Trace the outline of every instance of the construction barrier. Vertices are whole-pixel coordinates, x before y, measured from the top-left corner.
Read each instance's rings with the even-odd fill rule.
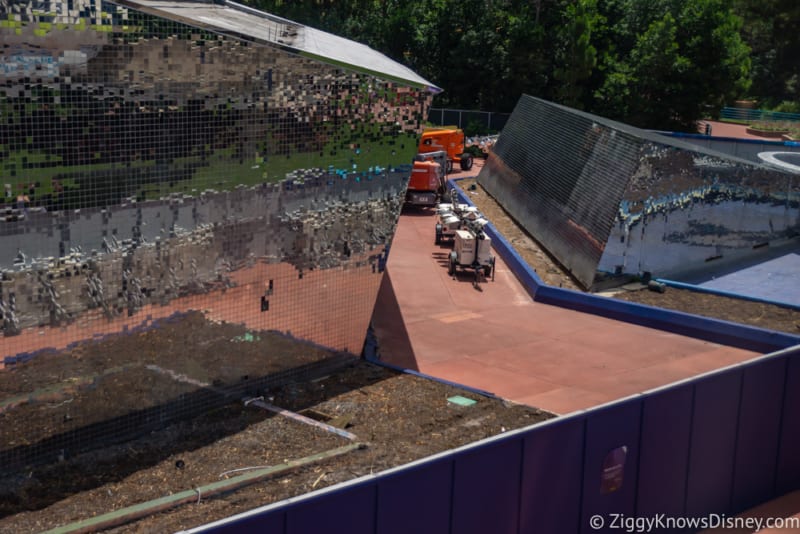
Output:
[[[718,520],[800,488],[800,401],[800,346],[621,400],[500,435],[391,470],[357,479],[187,531],[196,532],[358,533],[535,533],[611,532],[624,518],[656,521],[677,527],[656,530],[700,530]]]

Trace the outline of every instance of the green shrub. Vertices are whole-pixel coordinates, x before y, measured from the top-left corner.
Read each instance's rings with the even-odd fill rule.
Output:
[[[800,101],[784,101],[773,110],[777,112],[788,113],[800,113]]]
[[[762,131],[773,132],[785,132],[790,130],[798,125],[787,121],[760,121],[751,123],[751,128]]]
[[[464,126],[463,130],[466,136],[470,137],[484,134],[485,136],[487,130],[487,126],[483,122],[472,119]]]
[[[465,153],[468,153],[477,158],[484,158],[486,155],[478,145],[472,145],[465,147]]]

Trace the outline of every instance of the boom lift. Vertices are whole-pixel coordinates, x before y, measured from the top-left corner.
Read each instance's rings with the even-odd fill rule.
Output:
[[[456,163],[462,171],[469,171],[473,165],[473,156],[465,151],[465,135],[462,129],[452,126],[446,127],[429,127],[423,132],[418,149],[418,153],[423,154],[440,151],[446,152],[447,158],[445,170],[447,175],[452,172]]]

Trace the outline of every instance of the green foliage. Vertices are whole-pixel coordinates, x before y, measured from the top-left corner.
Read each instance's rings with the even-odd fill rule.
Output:
[[[476,120],[470,120],[463,128],[465,136],[470,137],[487,133],[487,128],[486,124],[480,121]]]
[[[608,64],[607,76],[596,92],[598,108],[604,113],[639,126],[654,128],[693,130],[695,122],[710,110],[717,110],[747,88],[750,63],[746,46],[739,37],[738,31],[741,21],[726,6],[725,0],[630,0],[614,51]]]
[[[800,100],[795,101],[784,101],[774,108],[773,111],[785,113],[800,113]]]
[[[742,36],[751,49],[751,55],[753,66],[751,95],[764,102],[764,107],[770,108],[784,101],[800,101],[800,31],[800,3],[795,0],[734,0],[733,9],[743,19]]]
[[[562,23],[556,35],[558,46],[556,50],[556,65],[552,76],[559,82],[557,94],[559,100],[562,104],[576,108],[584,108],[583,98],[586,87],[583,82],[589,78],[597,65],[598,51],[591,41],[594,28],[602,24],[605,19],[598,13],[596,0],[578,0],[565,6]]]
[[[783,101],[800,102],[800,5],[796,0],[421,0],[414,2],[391,0],[249,0],[252,6],[368,44],[406,65],[446,90],[434,100],[436,106],[510,112],[523,92],[646,127],[694,131],[697,120],[750,93],[774,105]]]
[[[479,146],[475,145],[470,145],[465,148],[464,152],[470,154],[475,158],[485,158],[487,155]]]

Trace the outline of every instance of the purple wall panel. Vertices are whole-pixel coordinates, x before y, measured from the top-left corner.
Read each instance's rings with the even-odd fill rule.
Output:
[[[285,517],[286,513],[284,509],[277,509],[271,511],[253,515],[215,527],[212,531],[216,534],[261,534],[265,533],[276,534],[283,534],[285,531]]]
[[[378,488],[378,501],[377,534],[405,534],[410,533],[427,534],[438,534],[449,531],[451,512],[451,499],[453,468],[452,458],[416,467],[409,471],[398,473],[380,481]]]
[[[518,529],[521,465],[523,438],[519,436],[514,439],[489,444],[471,451],[461,453],[456,457],[453,496],[452,534],[484,534],[490,532],[494,534],[516,534]]]
[[[742,509],[800,488],[800,351],[794,354],[728,370],[681,385],[536,427],[528,431],[399,472],[386,475],[279,509],[210,529],[215,532],[338,533],[518,533],[603,532],[592,528],[588,519],[599,514],[607,531],[614,514],[621,514],[627,519],[664,514],[669,517],[703,517],[711,513],[731,515]],[[619,448],[627,447],[621,463]]]
[[[710,513],[729,510],[733,477],[733,472],[742,371],[737,369],[700,380],[695,384],[695,397],[687,490],[686,515],[694,517],[705,516]]]
[[[777,495],[800,489],[800,447],[800,353],[787,358],[787,371],[784,402],[782,413],[780,444],[778,459],[776,490]]]
[[[375,506],[377,485],[373,482],[350,487],[306,501],[288,508],[286,519],[286,534],[375,534]]]
[[[658,392],[644,399],[641,433],[639,474],[636,513],[636,517],[652,517],[661,513],[668,516],[681,517],[684,512],[691,432],[691,419],[694,391],[691,385],[684,385],[676,388]]]
[[[581,489],[583,477],[583,468],[585,418],[574,418],[552,424],[527,434],[524,441],[520,514],[520,534],[536,534],[544,532],[555,534],[572,534],[579,531]]]
[[[781,414],[784,394],[786,359],[779,358],[746,367],[743,372],[742,393],[740,407],[734,478],[732,508],[735,512],[744,510],[773,497],[777,463]]]
[[[635,507],[642,401],[638,397],[628,401],[602,409],[594,413],[587,419],[583,482],[583,495],[580,531],[585,533],[612,531],[594,528],[590,525],[590,518],[595,515],[603,517],[607,528],[611,518],[608,514],[615,513],[633,516]],[[618,455],[614,455],[614,451],[620,451],[622,447],[626,449],[621,480],[617,479],[617,488],[613,489],[610,485],[608,475],[614,471],[614,463],[624,459]]]

